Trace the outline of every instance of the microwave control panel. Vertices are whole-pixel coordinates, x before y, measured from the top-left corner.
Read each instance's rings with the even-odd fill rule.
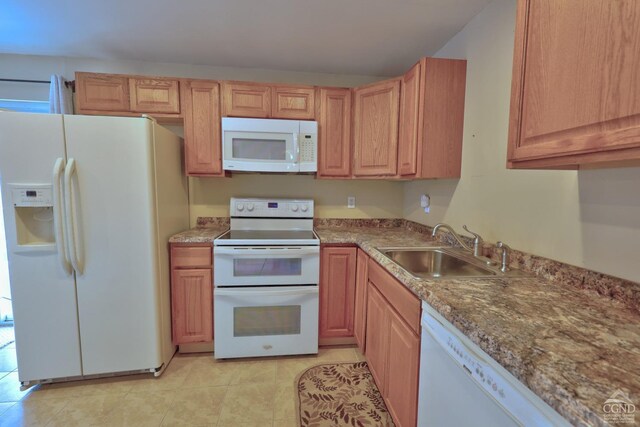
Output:
[[[317,142],[316,144],[317,134],[300,134],[299,136],[300,158],[300,162],[314,162],[316,159],[316,152]]]

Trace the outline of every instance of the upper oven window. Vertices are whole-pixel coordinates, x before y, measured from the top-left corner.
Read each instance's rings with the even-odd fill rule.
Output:
[[[302,273],[302,258],[244,258],[233,260],[234,277],[261,276],[300,276]]]

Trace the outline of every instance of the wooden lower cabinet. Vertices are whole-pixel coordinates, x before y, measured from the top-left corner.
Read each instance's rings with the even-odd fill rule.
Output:
[[[357,345],[363,353],[366,349],[366,334],[367,304],[367,296],[368,266],[369,256],[362,250],[358,248],[357,252],[356,275],[356,279],[354,325],[354,335]]]
[[[417,421],[417,399],[419,375],[420,351],[420,338],[403,320],[393,309],[389,309],[386,314],[388,351],[385,378],[385,389],[384,394],[388,408],[397,426],[415,426]]]
[[[213,337],[213,325],[212,316],[213,312],[212,279],[212,269],[186,269],[184,270],[174,270],[172,276],[172,296],[173,336],[174,344],[179,344],[211,341]]]
[[[419,303],[418,297],[411,295],[414,300],[407,303],[404,286],[397,281],[372,260],[370,259],[367,292],[366,337],[366,356],[369,367],[396,426],[403,427],[412,427],[416,425],[417,418],[420,345],[420,336],[414,325],[419,324],[419,313],[405,308]]]
[[[320,307],[319,338],[354,337],[354,314],[357,247],[322,247],[321,252],[320,295]]]
[[[375,286],[368,286],[367,301],[366,356],[369,368],[381,392],[384,392],[384,387],[388,346],[388,335],[387,320],[388,304],[382,295]]]
[[[171,295],[172,317],[172,336],[174,345],[193,343],[213,342],[213,289],[211,256],[212,250],[211,245],[182,245],[174,244],[171,248]]]

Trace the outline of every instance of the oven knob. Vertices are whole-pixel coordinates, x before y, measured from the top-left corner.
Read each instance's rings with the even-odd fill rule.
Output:
[[[292,204],[291,207],[291,211],[296,212],[298,211],[298,205],[296,204]]]
[[[244,209],[244,204],[242,203],[238,203],[236,206],[237,210],[239,211],[243,211]]]
[[[309,207],[305,204],[301,205],[301,208],[302,212],[307,212],[308,208]]]
[[[247,206],[247,210],[249,211],[253,211],[254,210],[254,206],[253,203],[249,203]]]

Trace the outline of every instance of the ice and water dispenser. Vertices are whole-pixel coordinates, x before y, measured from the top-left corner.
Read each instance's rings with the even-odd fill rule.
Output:
[[[42,184],[9,184],[8,186],[11,192],[11,198],[14,209],[17,244],[21,246],[38,246],[55,244],[54,229],[53,194],[52,185]]]

